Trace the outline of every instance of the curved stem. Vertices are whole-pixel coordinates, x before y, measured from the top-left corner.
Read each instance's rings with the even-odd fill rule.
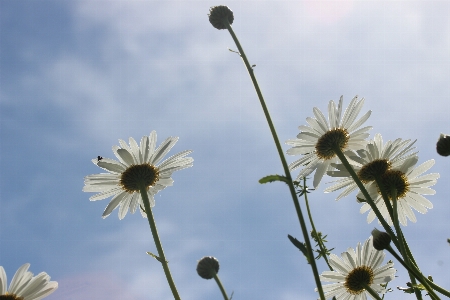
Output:
[[[229,300],[229,298],[218,276],[216,275],[218,274],[214,274],[214,278],[223,296],[224,300]]]
[[[145,210],[150,227],[155,243],[158,253],[158,258],[157,260],[161,263],[168,282],[173,295],[175,300],[181,300],[172,277],[169,269],[168,262],[165,257],[163,249],[158,234],[156,225],[150,205],[148,196],[147,191],[145,187],[140,187],[140,191],[144,204]]]
[[[304,194],[305,202],[309,219],[312,227],[313,232],[317,235],[317,231],[314,224],[310,210],[307,194],[306,191]],[[328,259],[325,252],[324,246],[322,240],[318,239],[318,244],[320,249],[323,254],[324,255],[322,255],[328,266],[331,271],[333,271],[333,269],[329,263]],[[304,189],[306,186],[306,178],[303,178],[304,182]]]
[[[394,216],[393,214],[393,210],[392,206],[389,201],[388,195],[386,193],[385,189],[381,188],[379,188],[379,190],[381,193],[382,197],[390,216],[392,222]],[[380,176],[376,176],[375,181],[378,187],[380,187],[382,186],[382,182]]]
[[[288,184],[300,224],[303,236],[305,240],[306,246],[310,260],[311,267],[313,272],[317,288],[321,299],[325,300],[325,298],[320,280],[309,237],[305,222],[302,213],[295,190],[290,172],[282,149],[267,107],[252,68],[230,24],[228,18],[224,18],[223,22],[233,39],[238,49],[240,55],[247,69],[259,99],[271,132],[280,158]]]
[[[381,214],[378,208],[368,193],[366,189],[354,170],[341,150],[337,145],[334,149],[335,153],[338,157],[344,166],[348,171],[357,185],[360,190],[363,194],[367,202],[388,234],[389,234],[394,244],[398,247],[398,241],[396,236],[391,228],[387,223]]]
[[[427,282],[433,289],[446,296],[449,298],[450,298],[450,291],[447,290],[443,288],[436,284],[432,281],[427,278],[425,278]]]
[[[424,286],[432,299],[436,299],[439,300],[440,298],[435,294],[433,290],[429,285],[427,279],[420,273],[421,272],[414,267],[416,266],[411,266],[407,265],[403,259],[393,250],[391,246],[388,246],[386,249],[389,253],[395,257],[400,264],[412,274],[413,274],[415,278],[417,278],[420,283]]]
[[[402,233],[399,222],[398,215],[397,191],[395,188],[394,188],[391,189],[392,201],[393,205],[392,206],[392,213],[391,218],[394,225],[399,242],[399,249],[404,259],[404,263],[410,267],[410,260],[409,260],[405,245],[405,240]],[[414,274],[410,272],[408,267],[408,271],[411,282],[413,285],[417,283],[416,282]],[[422,300],[423,298],[420,290],[414,289],[417,299]],[[389,198],[386,197],[385,201],[389,202]],[[390,207],[390,202],[385,204]],[[385,189],[380,188],[381,191]]]
[[[405,260],[405,263],[409,265],[409,261],[407,257],[404,245],[400,227],[399,223],[398,214],[397,192],[397,191],[394,187],[391,192],[393,205],[392,211],[393,209],[393,216],[392,221],[394,225],[397,235],[399,243],[399,249],[401,253]]]

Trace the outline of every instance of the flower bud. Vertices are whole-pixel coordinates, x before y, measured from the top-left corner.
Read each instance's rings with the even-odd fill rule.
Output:
[[[197,272],[199,276],[205,279],[212,279],[218,273],[219,269],[219,261],[214,257],[210,256],[206,256],[199,260],[197,266]]]
[[[449,156],[450,154],[450,136],[441,133],[440,136],[440,137],[436,145],[436,149],[438,154],[442,156]]]
[[[388,248],[391,241],[391,239],[390,235],[385,232],[382,232],[378,230],[375,228],[371,233],[373,237],[373,247],[377,250],[383,250]]]
[[[227,29],[226,25],[224,23],[227,19],[230,25],[233,23],[234,19],[233,12],[226,6],[220,5],[218,6],[214,6],[210,8],[209,19],[210,23],[217,29]]]

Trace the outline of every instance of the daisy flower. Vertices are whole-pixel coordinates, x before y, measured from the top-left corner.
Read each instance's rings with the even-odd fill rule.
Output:
[[[434,164],[434,160],[428,160],[419,166],[414,168],[418,158],[414,157],[409,159],[397,169],[391,169],[385,172],[381,177],[381,188],[385,190],[391,203],[393,201],[391,195],[391,189],[394,188],[397,190],[397,213],[399,220],[402,225],[407,226],[407,219],[415,223],[416,218],[412,208],[423,214],[433,207],[432,203],[422,195],[432,195],[436,193],[430,187],[436,184],[437,180],[440,176],[439,173],[422,174],[429,170]],[[380,192],[380,188],[375,182],[371,182],[367,187],[367,191],[384,218],[389,225],[393,225],[390,216]],[[370,223],[376,218],[375,213],[371,210],[368,215],[367,222]],[[359,212],[364,213],[370,210],[369,204],[365,203]],[[360,191],[356,197],[363,199],[365,198]]]
[[[334,282],[323,286],[326,300],[335,296],[337,300],[343,299],[348,300],[358,300],[367,299],[365,286],[368,286],[377,293],[384,293],[385,289],[382,285],[394,279],[394,275],[396,271],[393,267],[393,262],[390,261],[386,264],[382,266],[381,265],[385,257],[384,251],[379,251],[374,248],[372,243],[373,237],[371,236],[362,247],[359,242],[356,249],[350,248],[339,257],[334,254],[330,254],[330,264],[334,271],[325,271],[320,275],[321,281]]]
[[[28,271],[30,264],[26,263],[17,270],[7,290],[7,277],[4,268],[0,265],[0,298],[3,298],[13,300],[40,300],[54,292],[58,287],[58,283],[55,281],[50,281],[50,276],[44,272],[39,273],[38,275],[33,277],[33,273]]]
[[[101,217],[106,218],[116,208],[120,205],[119,212],[119,219],[123,219],[129,210],[133,214],[139,205],[144,206],[140,191],[141,185],[146,188],[151,208],[155,205],[154,196],[160,191],[173,184],[172,173],[179,170],[193,166],[193,158],[189,157],[185,157],[193,151],[189,150],[184,151],[170,157],[160,163],[163,158],[177,142],[178,137],[169,137],[156,149],[156,132],[152,131],[149,136],[144,136],[141,140],[140,147],[133,138],[129,138],[129,147],[124,140],[119,140],[120,147],[115,145],[112,149],[118,160],[99,157],[92,160],[93,163],[109,172],[86,176],[83,191],[88,192],[97,192],[99,193],[90,197],[91,201],[101,200],[113,196]],[[141,210],[142,217],[146,217],[146,214]]]
[[[328,121],[320,110],[316,106],[313,110],[315,118],[307,118],[306,120],[309,126],[299,126],[300,132],[295,139],[288,140],[285,144],[293,146],[286,153],[290,155],[304,155],[302,158],[290,164],[290,170],[294,170],[298,168],[303,167],[296,179],[297,180],[310,174],[315,170],[313,185],[315,189],[318,186],[323,176],[327,171],[331,171],[331,163],[336,163],[338,159],[335,152],[336,146],[343,152],[350,150],[357,150],[365,148],[367,143],[365,139],[370,135],[366,132],[372,128],[370,126],[358,129],[369,117],[372,111],[367,111],[359,120],[355,121],[362,108],[365,99],[359,99],[356,95],[352,100],[341,119],[342,112],[343,98],[341,95],[338,106],[331,100],[328,106]]]
[[[416,141],[397,139],[393,141],[389,141],[384,145],[381,134],[377,134],[374,139],[367,144],[365,149],[357,150],[356,153],[350,151],[346,153],[349,161],[362,183],[366,185],[382,175],[388,170],[392,168],[394,169],[399,167],[411,158],[416,156],[417,152],[412,152],[416,147],[412,147]],[[341,189],[345,190],[335,199],[338,200],[348,195],[358,188],[356,184],[347,169],[341,164],[332,165],[338,171],[330,171],[326,173],[333,177],[346,177],[336,181],[338,183],[325,189],[326,193],[335,191]]]

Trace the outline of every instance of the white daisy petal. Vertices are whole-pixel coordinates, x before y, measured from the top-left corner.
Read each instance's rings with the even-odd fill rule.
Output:
[[[142,137],[139,146],[133,138],[129,137],[129,145],[123,140],[119,140],[120,146],[113,146],[113,152],[119,161],[99,157],[91,161],[95,164],[110,173],[104,173],[85,176],[83,191],[88,192],[95,192],[98,193],[90,197],[91,201],[106,199],[112,196],[113,197],[103,213],[102,217],[107,218],[115,208],[120,207],[118,213],[119,219],[123,219],[128,212],[133,213],[137,210],[138,206],[143,204],[139,188],[138,187],[141,182],[145,182],[151,208],[155,205],[154,196],[160,191],[173,184],[172,174],[179,170],[193,166],[193,159],[186,156],[193,152],[188,149],[172,156],[160,163],[175,144],[179,138],[175,137],[169,137],[161,144],[156,149],[156,132],[152,131],[149,136]],[[138,176],[144,176],[141,181]],[[145,213],[141,211],[141,214],[146,217]],[[41,292],[45,294],[46,290]]]
[[[136,193],[134,194],[133,195],[133,196],[129,206],[130,206],[130,213],[133,214],[134,214],[137,208],[140,201],[138,200],[142,197],[138,194]]]
[[[125,166],[119,162],[112,160],[110,160],[110,161],[105,159],[97,162],[97,166],[98,166],[107,171],[109,171],[115,173],[123,173],[121,172],[125,171]]]
[[[330,128],[326,119],[322,112],[316,107],[313,108],[313,113],[319,125],[320,123],[321,127],[322,128],[323,128],[327,130],[331,129]],[[332,102],[331,100],[330,102]]]
[[[413,178],[415,178],[420,175],[427,171],[434,165],[435,161],[433,159],[425,162],[416,168],[408,174],[408,177]]]
[[[426,208],[433,208],[433,204],[427,199],[421,195],[419,194],[411,193],[407,195],[420,205],[424,206]]]
[[[135,194],[129,194],[121,201],[118,214],[119,218],[119,220],[122,220],[124,218],[128,211],[130,207],[130,204],[133,198],[133,195]]]
[[[130,136],[129,141],[131,150],[131,154],[133,155],[134,160],[134,164],[138,164],[142,163],[140,159],[140,152],[139,147],[136,141],[131,137]]]
[[[125,198],[130,195],[126,192],[123,192],[116,194],[112,199],[108,205],[105,209],[102,215],[103,218],[105,218],[111,214],[111,213],[121,202]]]
[[[289,155],[305,155],[314,152],[315,148],[313,145],[303,145],[299,146],[296,146],[292,148],[288,149],[286,153]],[[287,142],[286,144],[288,144]]]
[[[328,127],[326,123],[323,124],[317,121],[316,119],[308,117],[307,119],[306,117],[306,121],[311,127],[312,128],[318,132],[322,135],[328,131]]]
[[[148,136],[145,136],[141,138],[140,147],[140,163],[146,163],[149,153],[148,146],[149,148],[149,140]]]
[[[3,267],[1,265],[0,268],[0,295],[2,295],[6,293],[7,291],[7,278],[6,273]]]
[[[135,164],[135,160],[133,156],[128,150],[124,149],[119,149],[118,148],[117,153],[122,159],[125,162],[127,166],[130,166]],[[100,161],[99,163],[101,163]]]
[[[364,114],[361,118],[348,128],[348,131],[352,132],[354,130],[357,128],[358,128],[371,116],[371,112],[373,112],[369,110],[366,114]],[[369,129],[372,129],[371,125]]]
[[[121,191],[121,188],[117,186],[115,187],[110,189],[92,196],[88,199],[91,201],[103,200],[104,199],[114,195]]]
[[[150,162],[153,164],[158,164],[161,159],[166,155],[175,144],[177,142],[178,138],[176,137],[172,137],[168,138],[156,149],[154,155],[151,157]]]
[[[318,135],[307,132],[302,132],[297,135],[297,139],[304,140],[312,142],[316,142],[318,138],[321,138]]]
[[[317,188],[321,180],[328,169],[329,167],[330,162],[324,162],[320,164],[319,164],[317,168],[315,173],[314,178],[313,184],[314,188]]]
[[[149,147],[148,145],[149,152],[148,157],[146,161],[147,162],[149,162],[151,157],[152,157],[154,153],[156,148],[156,144],[157,136],[156,131],[152,131],[149,136]]]

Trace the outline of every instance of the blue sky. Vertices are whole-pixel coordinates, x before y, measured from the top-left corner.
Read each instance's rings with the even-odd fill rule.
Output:
[[[171,154],[187,149],[193,149],[194,167],[174,174],[175,183],[156,197],[155,218],[173,276],[183,299],[221,299],[214,282],[201,279],[195,272],[197,260],[206,255],[217,256],[221,265],[219,275],[229,293],[234,292],[234,299],[314,299],[316,295],[310,269],[299,252],[288,242],[287,233],[302,239],[289,191],[281,184],[258,185],[258,180],[267,174],[281,173],[282,169],[258,100],[239,56],[229,51],[235,47],[228,32],[215,30],[207,20],[209,6],[227,4],[235,14],[233,26],[252,64],[281,140],[294,138],[315,106],[325,112],[329,100],[344,96],[345,107],[355,95],[367,98],[363,110],[373,110],[367,125],[373,126],[371,137],[380,132],[384,139],[418,139],[419,163],[435,158],[437,164],[430,170],[441,174],[431,200],[435,207],[403,229],[423,273],[431,274],[438,284],[449,288],[450,253],[446,241],[450,236],[448,189],[450,160],[436,155],[435,144],[440,132],[450,133],[450,3],[446,1],[311,1],[230,1],[226,3],[203,1],[19,1],[1,0],[0,5],[0,265],[4,266],[10,280],[17,268],[28,261],[34,274],[44,271],[59,283],[59,289],[47,299],[172,299],[161,266],[144,252],[156,252],[147,221],[138,214],[129,214],[120,222],[115,211],[105,220],[100,217],[109,200],[89,202],[90,194],[81,192],[84,176],[101,172],[90,160],[96,156],[112,157],[111,147],[118,144],[118,139],[140,138],[156,129],[159,143],[169,136],[181,137]],[[310,198],[317,229],[328,234],[329,245],[338,254],[367,239],[376,223],[367,224],[353,195],[336,202],[337,194],[323,194],[332,179],[327,176]],[[409,279],[401,270],[391,287],[404,286]],[[396,290],[389,298],[412,299]],[[320,272],[327,269],[320,261]]]

